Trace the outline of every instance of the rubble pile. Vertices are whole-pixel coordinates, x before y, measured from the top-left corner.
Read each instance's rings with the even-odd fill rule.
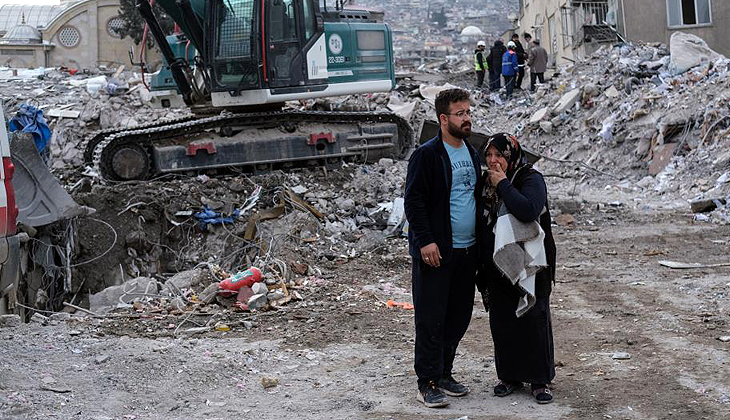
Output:
[[[730,185],[725,182],[730,155],[727,151],[730,129],[730,80],[729,61],[723,57],[695,66],[689,71],[673,75],[671,58],[663,47],[644,45],[603,48],[586,61],[553,78],[549,86],[541,87],[533,100],[521,105],[519,99],[506,110],[513,119],[506,122],[531,146],[548,159],[541,167],[557,171],[566,176],[572,169],[569,164],[579,162],[594,169],[593,173],[609,175],[611,188],[685,201],[705,197],[726,197],[730,192]],[[585,177],[585,184],[606,183],[601,177]]]
[[[154,98],[144,85],[140,74],[124,70],[124,65],[114,70],[100,69],[97,74],[69,73],[58,69],[14,70],[0,68],[0,92],[6,117],[12,117],[23,103],[30,103],[41,109],[53,132],[50,148],[52,159],[50,166],[59,174],[83,166],[83,140],[95,131],[119,128],[129,128],[168,118],[180,117],[190,112],[186,109],[155,107]]]
[[[217,284],[232,274],[252,266],[261,268],[267,289],[265,300],[252,306],[248,300],[254,293],[239,301],[249,309],[280,305],[303,298],[297,288],[305,288],[315,279],[327,278],[332,267],[359,257],[393,260],[387,238],[401,235],[404,222],[402,192],[407,162],[382,159],[376,164],[347,164],[338,171],[326,171],[321,168],[254,176],[232,175],[213,178],[203,175],[197,177],[139,183],[87,186],[75,192],[74,197],[79,203],[96,204],[100,217],[108,222],[113,230],[101,229],[96,222],[79,225],[80,251],[75,258],[82,261],[94,259],[106,249],[113,249],[98,260],[98,265],[79,265],[73,280],[74,293],[82,288],[96,294],[109,285],[113,285],[115,297],[102,299],[98,305],[112,307],[132,289],[152,299],[138,300],[140,304],[163,308],[180,307],[180,297],[187,303],[198,301],[208,304],[215,300],[226,308],[236,307],[236,295],[227,300],[216,296]],[[205,279],[189,273],[182,277],[197,279],[179,283],[170,278],[175,272],[207,268]],[[127,309],[135,302],[128,298],[121,301]],[[178,287],[164,286],[171,282]],[[406,246],[398,241],[395,246]]]
[[[526,145],[542,155],[541,170],[552,177],[575,179],[558,186],[574,195],[588,195],[588,190],[644,206],[643,198],[651,197],[669,206],[690,210],[689,201],[709,201],[714,204],[703,209],[716,209],[711,220],[730,223],[730,212],[725,203],[730,193],[730,182],[728,142],[730,138],[730,61],[703,46],[704,40],[681,33],[672,48],[674,55],[663,45],[627,44],[601,48],[589,58],[557,73],[533,94],[518,91],[508,100],[503,93],[474,91],[473,129],[485,132],[509,131],[518,135]],[[432,101],[423,92],[429,89],[422,86],[410,95],[409,100],[421,100],[423,117],[433,119]],[[474,81],[446,73],[441,82],[449,82],[469,88]],[[450,86],[443,84],[429,88],[439,90]],[[692,44],[686,52],[682,47],[683,42]],[[527,90],[529,81],[522,86]]]

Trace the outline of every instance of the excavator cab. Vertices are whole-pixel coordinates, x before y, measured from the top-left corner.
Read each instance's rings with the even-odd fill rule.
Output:
[[[392,53],[392,36],[389,26],[373,18],[368,12],[344,9],[321,11],[318,0],[176,0],[158,0],[159,4],[172,16],[193,44],[181,48],[179,37],[168,37],[161,48],[172,77],[166,77],[168,84],[173,80],[188,105],[219,108],[234,108],[321,97],[390,91],[396,84]],[[138,0],[138,7],[150,25],[156,38],[163,36],[146,0]],[[187,55],[190,50],[197,51],[200,60],[195,60],[196,69],[206,74],[198,79],[192,75],[192,60]]]
[[[316,0],[215,0],[210,3],[211,24],[207,28],[207,39],[213,40],[212,47],[204,51],[204,59],[212,64],[211,91],[214,106],[246,105],[279,102],[286,100],[311,97],[311,93],[325,91],[328,85],[327,56],[324,41],[324,23]]]

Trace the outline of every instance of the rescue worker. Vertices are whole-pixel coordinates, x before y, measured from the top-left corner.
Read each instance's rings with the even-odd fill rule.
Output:
[[[474,60],[475,70],[477,77],[477,82],[476,87],[481,89],[484,79],[486,70],[488,66],[485,60],[484,53],[486,45],[485,41],[478,41],[477,48],[474,52]]]
[[[518,59],[516,51],[516,45],[513,41],[509,41],[507,45],[507,50],[502,57],[502,75],[505,79],[506,97],[508,100],[511,96],[515,85],[515,79],[518,74]]]

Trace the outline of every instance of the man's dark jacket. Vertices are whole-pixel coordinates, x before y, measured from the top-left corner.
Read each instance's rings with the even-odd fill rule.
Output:
[[[490,52],[486,59],[489,65],[490,71],[493,71],[497,73],[501,73],[502,65],[502,58],[507,49],[501,40],[496,40],[493,46],[491,47]]]
[[[437,243],[443,264],[451,260],[452,250],[452,238],[450,208],[450,197],[452,181],[451,163],[439,130],[439,135],[429,140],[414,151],[409,161],[408,173],[406,178],[404,207],[409,226],[409,252],[413,259],[421,259],[421,248],[431,243]],[[481,164],[479,154],[466,139],[464,142],[469,150],[477,177],[477,184],[475,190],[476,207],[477,211],[481,208]],[[478,226],[480,218],[477,214],[476,221]],[[475,230],[479,232],[479,225]]]
[[[515,50],[516,54],[517,52],[518,64],[524,64],[527,57],[527,55],[523,47],[523,46],[519,40],[514,40],[511,42],[515,42],[516,46]]]

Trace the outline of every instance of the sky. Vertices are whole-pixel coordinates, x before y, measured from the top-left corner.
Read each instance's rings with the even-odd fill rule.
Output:
[[[0,5],[7,4],[14,4],[35,5],[57,5],[61,2],[58,0],[0,0]]]

